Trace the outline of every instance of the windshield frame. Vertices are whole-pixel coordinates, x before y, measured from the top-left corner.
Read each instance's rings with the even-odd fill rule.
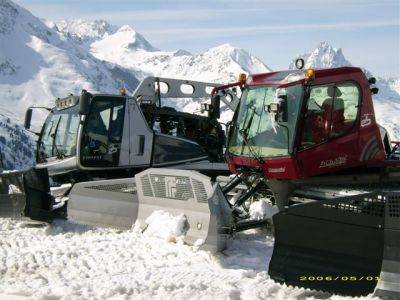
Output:
[[[74,156],[76,155],[76,141],[78,134],[80,122],[79,107],[77,105],[60,110],[53,108],[47,117],[42,127],[37,143],[36,159],[37,163],[44,163],[50,160],[61,159]],[[64,128],[59,126],[64,125]]]
[[[297,81],[283,84],[278,84],[274,82],[265,83],[261,84],[247,85],[243,91],[240,103],[234,117],[234,126],[230,133],[227,151],[229,155],[250,158],[254,158],[258,160],[262,158],[277,158],[290,156],[293,152],[296,146],[297,135],[296,132],[298,126],[306,91],[302,82]],[[280,121],[276,121],[277,117],[270,112],[267,111],[270,104],[279,102],[277,96],[287,93],[292,95],[286,99],[288,119],[286,122]],[[262,101],[256,100],[256,106],[251,114],[250,112],[248,99],[250,91],[265,90],[265,95]],[[256,129],[253,128],[253,120],[247,121],[246,119],[254,118],[257,114],[258,121],[258,125]],[[254,134],[248,134],[252,129]],[[262,130],[261,123],[265,130]],[[265,136],[261,138],[262,133]],[[265,134],[268,130],[269,134]]]

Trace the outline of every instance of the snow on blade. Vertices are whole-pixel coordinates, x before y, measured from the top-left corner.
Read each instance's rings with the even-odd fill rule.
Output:
[[[169,242],[176,242],[180,241],[183,242],[183,239],[186,232],[187,224],[186,216],[183,213],[177,216],[173,216],[167,212],[160,210],[156,210],[145,221],[148,225],[144,231],[144,235],[150,237],[157,237]]]
[[[8,188],[8,194],[18,194],[23,192],[18,188],[18,187],[13,184],[10,184]]]

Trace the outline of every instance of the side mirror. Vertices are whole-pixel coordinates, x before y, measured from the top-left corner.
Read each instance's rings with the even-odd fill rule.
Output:
[[[288,120],[288,116],[287,109],[288,111],[287,104],[287,96],[285,95],[281,95],[279,96],[278,97],[278,102],[271,103],[270,105],[266,105],[264,108],[267,112],[276,114],[275,115],[275,119],[278,123],[281,122],[287,122]]]
[[[28,130],[29,130],[31,126],[32,112],[32,108],[28,108],[25,115],[24,128]]]
[[[279,111],[279,103],[272,103],[269,105],[265,105],[264,109],[266,112],[273,113],[278,113]]]
[[[44,109],[50,112],[53,110],[47,107],[40,107],[34,106],[28,108],[25,114],[24,127],[25,129],[34,134],[38,136],[41,134],[38,132],[33,131],[29,128],[31,128],[31,123],[33,111],[33,109]]]
[[[282,95],[278,97],[280,100],[279,110],[278,117],[278,122],[287,122],[288,120],[288,110],[287,97],[286,95]]]
[[[368,80],[369,83],[372,84],[376,84],[376,78],[374,77],[370,77]]]
[[[87,115],[89,114],[89,110],[90,102],[92,98],[92,94],[88,93],[86,90],[82,90],[79,102],[79,114],[83,115]]]

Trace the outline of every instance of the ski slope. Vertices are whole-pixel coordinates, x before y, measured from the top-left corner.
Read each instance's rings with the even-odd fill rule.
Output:
[[[91,227],[73,224],[68,221],[56,221],[51,226],[20,220],[0,219],[0,299],[151,299],[270,299],[350,299],[352,298],[280,285],[271,280],[268,275],[268,264],[273,250],[273,237],[264,230],[254,230],[238,234],[229,240],[227,248],[224,252],[215,254],[200,250],[195,246],[184,245],[181,241],[179,227],[179,219],[163,218],[153,218],[149,226],[163,228],[163,231],[146,231],[142,233],[135,228],[127,231]],[[375,299],[371,295],[367,299]]]

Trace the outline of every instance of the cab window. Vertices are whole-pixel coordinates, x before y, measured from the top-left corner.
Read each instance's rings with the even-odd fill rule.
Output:
[[[308,148],[335,138],[341,136],[350,130],[353,126],[357,118],[359,108],[360,92],[359,88],[354,82],[345,82],[343,83],[311,87],[310,96],[308,100],[304,122],[303,132],[300,149]]]

